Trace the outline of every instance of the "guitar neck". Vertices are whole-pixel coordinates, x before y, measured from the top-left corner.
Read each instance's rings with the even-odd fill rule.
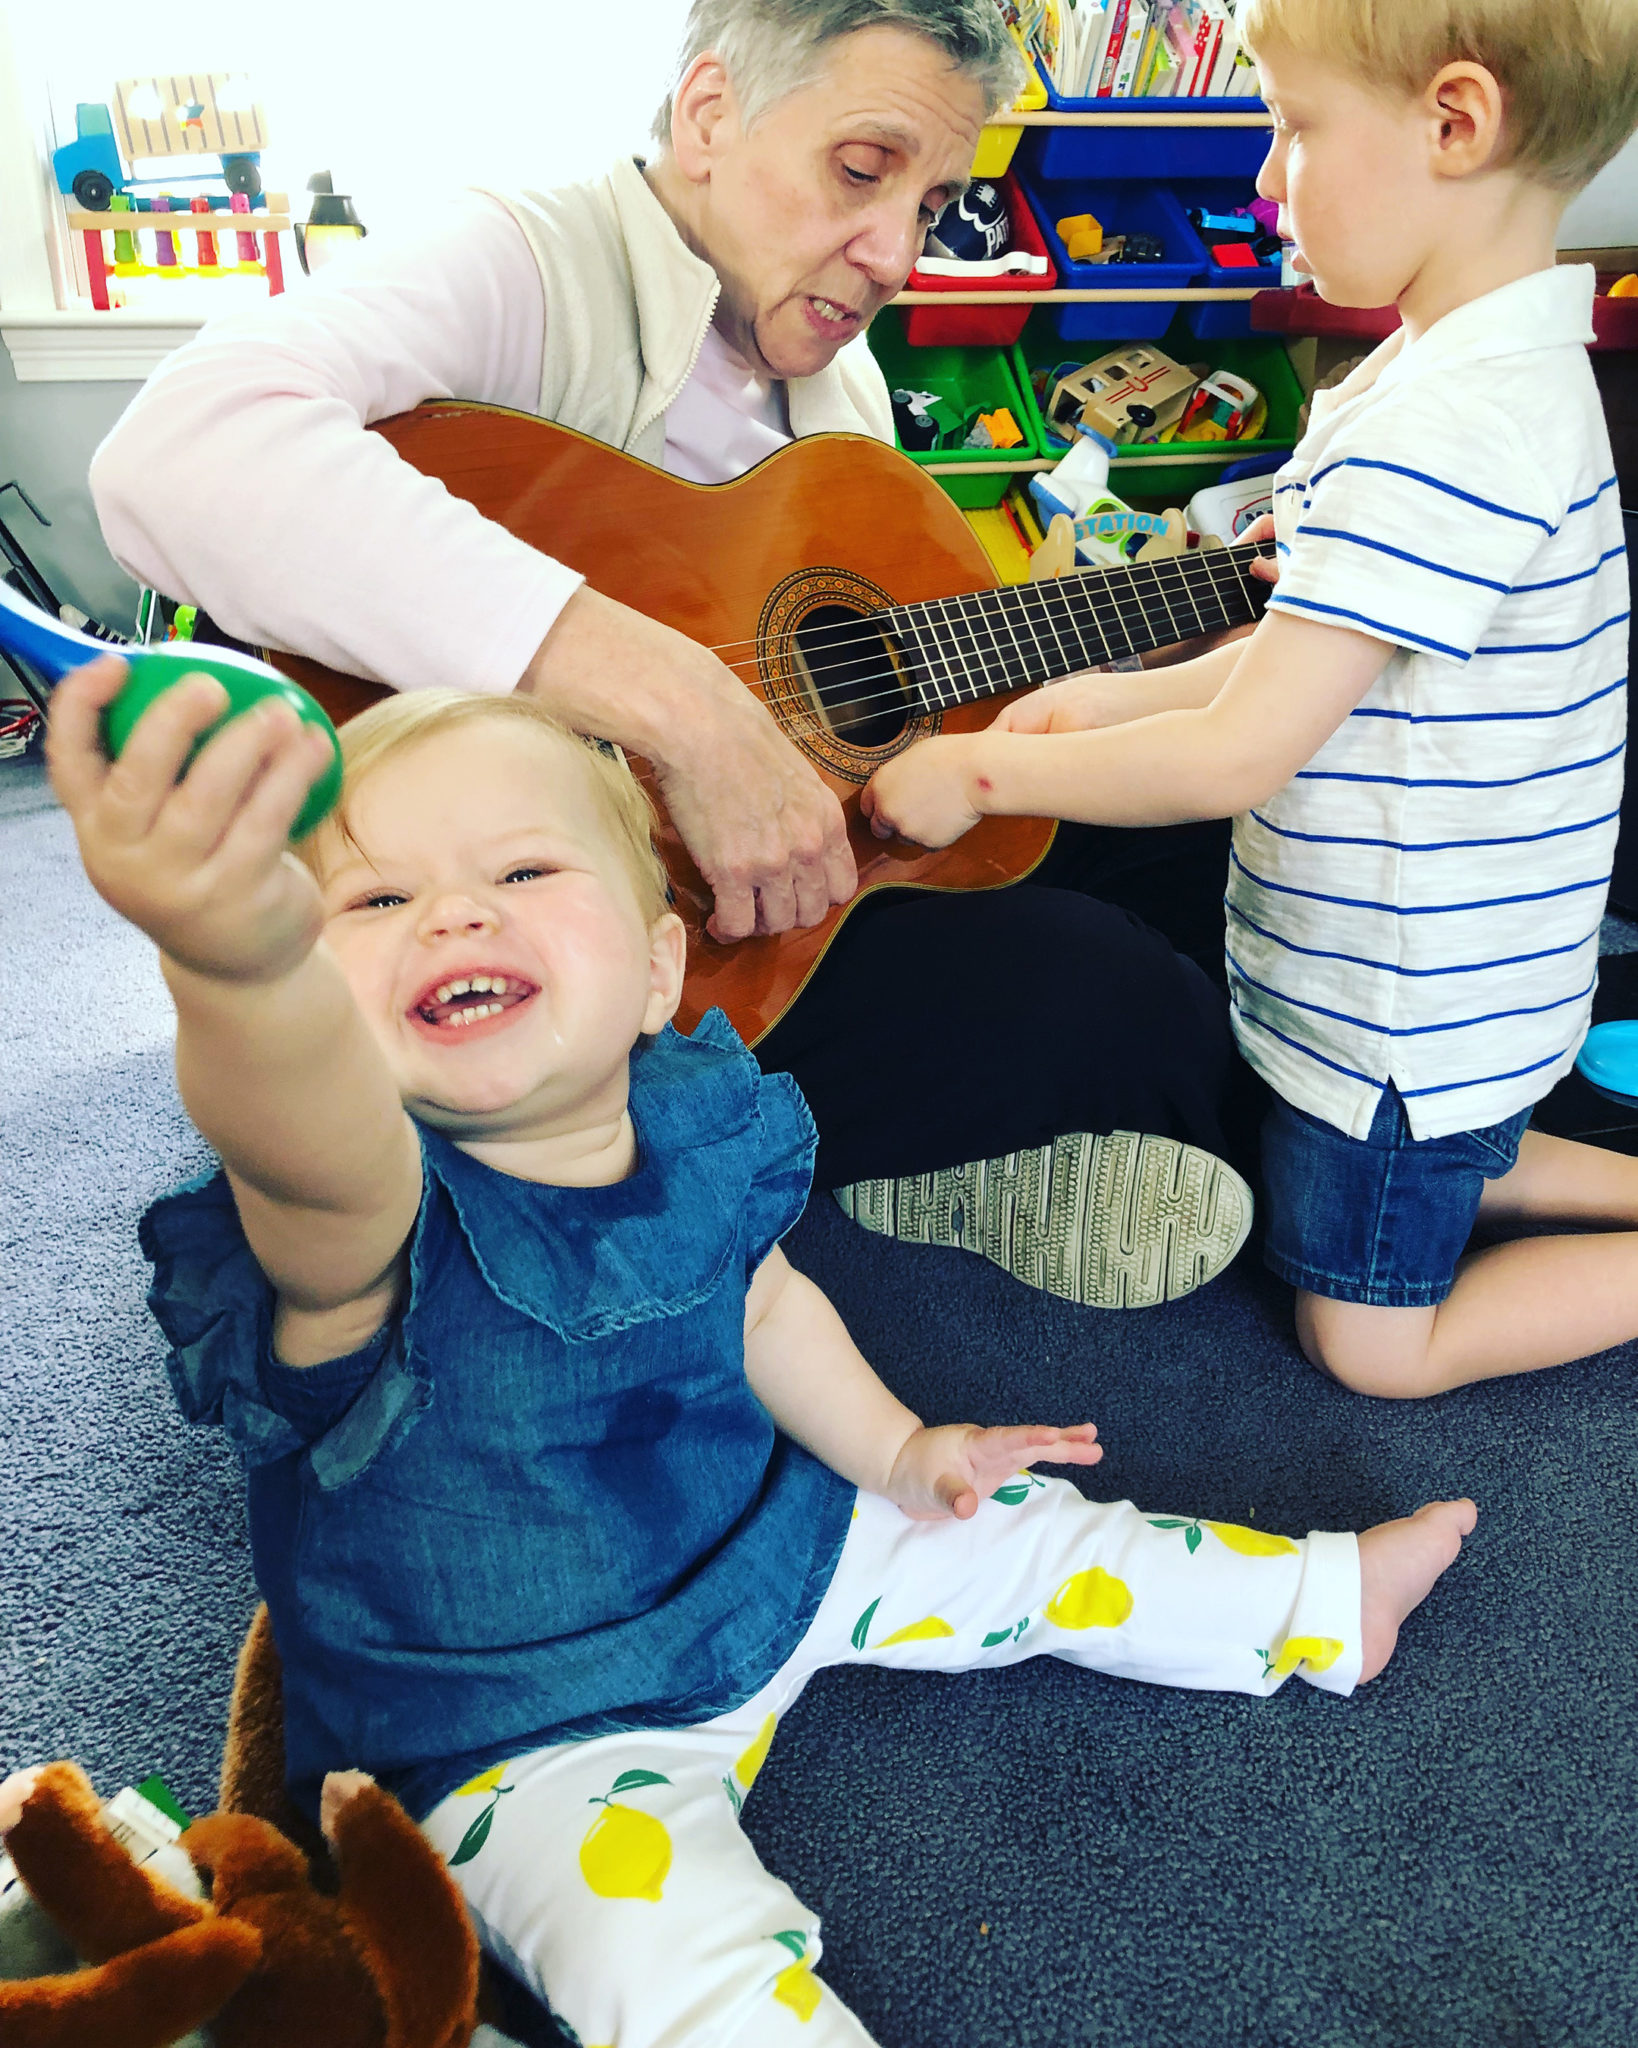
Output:
[[[926,711],[949,709],[1255,621],[1263,609],[1269,586],[1251,574],[1251,561],[1274,553],[1272,542],[1209,550],[1081,572],[1035,584],[1015,585],[894,608],[878,620],[892,632]]]

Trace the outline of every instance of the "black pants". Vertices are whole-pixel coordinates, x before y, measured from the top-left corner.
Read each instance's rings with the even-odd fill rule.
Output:
[[[1222,981],[1223,912],[1228,826],[1223,824],[1134,832],[1066,826],[1034,877],[1003,890],[947,895],[884,891],[855,908],[797,1004],[756,1049],[764,1069],[792,1071],[812,1108],[821,1135],[815,1184],[828,1188],[863,1178],[909,1174],[1044,1143],[1065,1132],[1131,1129],[1187,1140],[1250,1169],[1261,1108],[1259,1086],[1234,1049]]]

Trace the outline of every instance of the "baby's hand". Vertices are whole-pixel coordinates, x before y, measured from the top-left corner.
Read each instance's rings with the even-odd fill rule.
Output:
[[[100,894],[175,960],[201,974],[235,980],[271,979],[305,959],[322,925],[320,898],[311,874],[287,850],[288,833],[311,785],[331,757],[327,737],[276,700],[233,718],[182,773],[196,739],[221,715],[227,697],[220,683],[205,675],[187,677],[160,696],[138,722],[118,760],[110,763],[100,744],[100,715],[125,680],[125,663],[108,656],[68,675],[53,693],[47,751],[54,789],[73,821],[86,871]]]
[[[1093,1465],[1104,1455],[1091,1423],[1060,1430],[1044,1426],[981,1427],[970,1424],[917,1429],[905,1442],[892,1469],[885,1493],[913,1520],[970,1519],[980,1504],[1016,1473],[1039,1462]]]
[[[944,848],[979,823],[981,815],[969,796],[967,767],[973,735],[947,735],[922,741],[880,767],[861,795],[861,808],[877,838],[886,839],[896,834],[931,848]]]

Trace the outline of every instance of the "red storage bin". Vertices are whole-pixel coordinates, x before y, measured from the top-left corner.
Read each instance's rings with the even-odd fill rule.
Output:
[[[1252,330],[1297,335],[1340,336],[1373,343],[1383,340],[1401,324],[1396,306],[1366,309],[1335,306],[1320,298],[1311,284],[1293,289],[1261,291],[1250,303]],[[1617,273],[1599,273],[1599,291],[1593,304],[1594,351],[1638,350],[1638,299],[1611,299],[1606,292]]]
[[[965,305],[947,308],[919,305],[905,307],[904,336],[911,345],[1009,346],[1019,340],[1031,309],[1028,303],[994,305]],[[1008,207],[1013,247],[1048,259],[1046,272],[1036,277],[995,276],[973,279],[924,273],[919,267],[911,271],[906,288],[913,291],[940,292],[989,289],[1035,293],[1056,287],[1057,275],[1039,225],[1015,178],[1010,174],[996,181]]]

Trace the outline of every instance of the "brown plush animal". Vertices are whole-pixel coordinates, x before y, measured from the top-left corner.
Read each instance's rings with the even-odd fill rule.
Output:
[[[22,1774],[0,1787],[0,1832],[28,1892],[92,1967],[0,1986],[0,2038],[8,2048],[162,2048],[207,2020],[218,2048],[464,2048],[475,2026],[478,1951],[465,1908],[441,1861],[395,1800],[360,1773],[333,1774],[325,1783],[323,1825],[340,1876],[333,1900],[312,1889],[305,1857],[265,1820],[223,1812],[193,1824],[179,1844],[210,1891],[201,1901],[135,1863],[102,1822],[97,1796],[79,1767],[65,1761]]]

